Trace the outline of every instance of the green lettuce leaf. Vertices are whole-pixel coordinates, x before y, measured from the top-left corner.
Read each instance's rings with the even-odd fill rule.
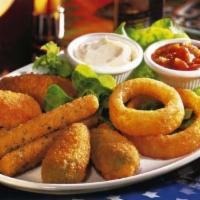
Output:
[[[129,37],[134,40],[138,42],[143,48],[144,49],[145,49],[151,44],[157,41],[159,41],[165,39],[172,39],[174,35],[169,29],[160,28],[156,27],[148,27],[150,28],[136,29],[129,29]]]
[[[199,97],[200,95],[200,87],[198,87],[193,90]]]
[[[41,47],[41,51],[42,50],[46,51],[46,54],[39,57],[36,57],[36,59],[33,64],[33,69],[39,69],[39,68],[47,70],[49,74],[53,75],[57,75],[63,77],[68,77],[70,76],[72,72],[72,68],[68,61],[67,62],[66,58],[62,57],[59,55],[60,49],[53,41],[50,42]]]
[[[146,63],[145,64],[144,59],[142,62],[137,68],[133,70],[131,74],[128,78],[128,79],[139,78],[145,78],[143,77],[147,78],[158,79],[158,77],[154,71],[150,69]]]
[[[170,28],[174,26],[174,25],[173,21],[169,18],[166,18],[158,20],[151,25],[152,27],[156,27],[163,28],[172,29]]]
[[[92,94],[96,96],[97,96],[100,105],[99,108],[99,112],[103,117],[106,122],[108,119],[108,99],[113,89],[116,85],[116,80],[110,75],[100,75],[95,73],[89,66],[80,64],[75,69],[72,74],[72,81],[75,87],[78,92],[79,96],[83,96],[88,94]]]
[[[125,27],[126,23],[124,22],[122,22],[117,28],[115,31],[115,33],[128,37],[128,35],[125,29]]]
[[[170,30],[174,35],[173,38],[186,38],[189,36],[184,32],[183,31],[183,30],[169,18],[165,18],[160,20],[159,20],[153,23],[152,26],[153,27],[166,28]]]
[[[139,106],[137,109],[142,110],[154,110],[159,109],[163,107],[163,104],[159,102],[151,100],[148,101],[140,105]]]
[[[107,94],[109,94],[116,85],[116,82],[114,78],[110,75],[99,75],[94,72],[89,66],[80,64],[75,69],[72,74],[72,79],[73,83],[79,94],[79,96],[82,96],[89,93],[94,94],[99,98],[102,96],[104,96]]]
[[[186,108],[185,107],[185,111],[184,120],[187,120],[191,118],[193,114],[193,113],[192,109]]]
[[[182,122],[180,126],[175,132],[181,131],[185,129],[191,125],[195,119],[195,117],[194,113],[191,109],[187,108],[185,108],[185,114]]]
[[[49,86],[45,97],[44,104],[44,109],[46,112],[52,110],[57,107],[73,100],[73,98],[68,95],[67,94],[64,90],[57,85],[55,84],[53,84]]]
[[[79,96],[84,96],[90,94],[97,96],[100,105],[99,112],[101,114],[103,122],[104,121],[109,121],[108,112],[108,99],[113,89],[116,85],[116,82],[114,78],[110,75],[100,75],[95,73],[89,66],[85,65],[78,65],[75,69],[72,74],[72,81],[77,91]],[[73,100],[73,98],[66,94],[58,85],[54,84],[50,86],[49,86],[44,102],[44,109],[46,112],[51,110],[61,105],[71,101]]]
[[[146,28],[142,27],[132,27],[126,28],[125,26],[125,22],[121,23],[119,27],[117,28],[115,32],[122,35],[127,36],[132,39],[136,41],[141,45],[144,50],[150,45],[155,42],[160,41],[165,39],[182,38],[188,38],[187,34],[182,31],[170,18],[165,18],[155,22],[150,26]],[[142,77],[157,79],[159,77],[155,75],[157,74],[153,72],[144,61],[139,65],[139,67],[134,70],[129,77],[129,79],[135,78]]]
[[[126,28],[125,25],[126,25],[124,21],[118,28],[117,28],[115,32],[119,34],[127,36],[136,41],[145,49],[151,44],[158,41],[165,39],[179,38],[183,38],[188,37],[186,33],[185,33],[169,18],[165,18],[155,22],[150,26],[146,28],[132,27]]]

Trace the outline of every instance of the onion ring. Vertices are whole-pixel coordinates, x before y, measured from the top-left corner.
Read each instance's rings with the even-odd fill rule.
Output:
[[[192,152],[196,150],[200,147],[200,97],[199,97],[193,92],[189,90],[180,89],[178,90],[182,98],[184,105],[188,108],[192,109],[196,116],[195,120],[189,127],[182,131],[177,132],[170,135],[149,136],[145,137],[133,137],[129,138],[136,146],[141,154],[147,156],[154,158],[168,159],[178,157]]]
[[[109,112],[110,118],[114,126],[123,133],[134,136],[145,136],[152,135],[167,134],[173,131],[180,126],[184,116],[184,107],[181,99],[177,91],[173,88],[169,86],[162,82],[147,78],[137,78],[139,79],[130,80],[122,83],[117,86],[114,90],[110,97],[109,102]],[[141,110],[137,110],[133,108],[129,108],[125,106],[128,101],[134,97],[139,95],[147,95],[159,100],[165,105],[165,107],[157,110],[149,111]]]

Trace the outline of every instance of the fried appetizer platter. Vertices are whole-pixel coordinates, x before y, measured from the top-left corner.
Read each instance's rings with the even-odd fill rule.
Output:
[[[71,80],[67,79],[57,76],[49,75],[29,74],[25,74],[23,75],[12,77],[6,77],[0,80],[0,89],[3,90],[8,90],[22,93],[27,94],[31,96],[42,106],[43,106],[44,100],[48,87],[53,84],[57,84],[58,85],[71,96],[76,96],[76,92],[72,84]]]
[[[47,183],[78,183],[84,180],[86,174],[86,170],[89,162],[90,156],[90,136],[88,128],[84,124],[80,123],[74,123],[61,133],[61,134],[52,145],[49,149],[42,163],[42,170],[41,172],[42,176],[42,180]]]
[[[9,176],[15,176],[35,167],[42,163],[41,168],[41,173],[42,181],[46,183],[77,183],[85,181],[87,178],[88,169],[93,165],[97,171],[104,179],[108,180],[119,179],[137,174],[140,170],[140,154],[156,159],[170,159],[188,154],[200,148],[200,97],[190,90],[180,89],[176,89],[162,82],[147,78],[139,78],[126,81],[112,88],[105,89],[105,85],[100,87],[97,91],[99,82],[95,80],[98,86],[95,90],[99,95],[88,94],[87,84],[83,80],[83,74],[76,74],[81,83],[76,91],[71,80],[49,75],[26,74],[15,77],[7,77],[0,80],[0,125],[3,129],[0,129],[0,173]],[[62,88],[61,95],[58,99],[61,103],[50,110],[42,110],[48,87],[55,83]],[[181,128],[184,122],[187,109],[190,109],[194,120],[183,129]],[[102,111],[104,105],[107,110],[107,121],[102,118]],[[153,108],[149,109],[144,104],[153,103]],[[103,100],[100,95],[103,90],[106,95]],[[106,99],[108,104],[102,101]],[[108,80],[104,76],[103,80]],[[63,101],[66,97],[68,101]],[[63,93],[67,91],[67,95]],[[54,93],[50,95],[53,97]]]
[[[103,124],[96,128],[91,130],[91,158],[94,165],[97,170],[101,173],[104,178],[108,180],[121,178],[134,175],[137,171],[139,169],[139,165],[140,161],[138,152],[134,145],[123,136],[122,135],[105,124]]]

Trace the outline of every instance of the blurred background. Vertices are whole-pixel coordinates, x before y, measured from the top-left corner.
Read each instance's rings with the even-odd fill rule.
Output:
[[[147,26],[156,20],[163,17],[173,17],[177,24],[183,28],[192,38],[200,38],[200,0],[0,0],[0,73],[6,73],[10,71],[32,62],[35,57],[36,56],[41,54],[40,47],[47,42],[51,40],[59,44],[63,50],[71,40],[80,35],[92,32],[112,32],[121,22],[126,21],[127,26]]]

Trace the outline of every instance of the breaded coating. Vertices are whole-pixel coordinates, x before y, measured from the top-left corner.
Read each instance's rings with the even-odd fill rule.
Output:
[[[38,164],[39,164],[46,154],[50,146],[56,137],[60,132],[61,131],[57,131],[49,134],[33,141],[33,142],[27,144],[7,154],[0,159],[0,173],[9,176],[14,176],[25,171],[34,167]]]
[[[53,110],[42,114],[8,131],[7,134],[3,134],[0,140],[0,157],[13,150],[42,136],[59,129],[63,128],[67,125],[71,124],[75,122],[78,122],[91,116],[98,110],[99,105],[97,97],[93,95],[86,95],[88,96],[81,97],[69,103],[64,104]]]
[[[33,97],[42,107],[43,105],[44,99],[48,88],[50,85],[55,84],[59,85],[67,94],[73,97],[76,96],[76,92],[74,88],[70,79],[60,78],[62,77],[50,75],[44,75],[36,74],[30,73],[32,74],[26,74],[18,76],[12,77],[6,77],[0,80],[0,89],[3,90],[10,90],[16,92],[24,93],[29,95]]]
[[[184,115],[184,107],[180,96],[176,90],[172,87],[160,81],[155,80],[148,78],[135,78],[137,79],[128,80],[116,86],[113,91],[109,98],[109,116],[112,123],[114,127],[124,134],[131,136],[146,136],[155,135],[168,134],[177,129],[181,125]],[[149,96],[161,102],[164,106],[163,108],[154,110],[139,110],[134,108],[126,107],[125,104],[129,102],[132,98],[143,95]]]
[[[66,128],[50,133],[47,135],[41,137],[9,153],[8,153],[0,159],[0,173],[1,173],[8,176],[15,176],[20,173],[22,173],[34,167],[40,163],[43,159],[52,143],[56,138],[58,135],[65,131],[67,127]],[[94,127],[98,122],[98,116],[94,115],[82,121],[81,123],[85,124],[88,128]]]
[[[134,145],[133,145],[123,136],[109,127],[109,126],[104,124],[95,129],[91,129],[91,153],[92,161],[96,168],[102,175],[105,179],[109,180],[113,179],[117,179],[134,175],[137,171],[139,167],[140,160],[138,152]]]
[[[7,91],[0,90],[0,127],[6,128],[7,129],[15,127],[20,124],[25,122],[41,114],[41,110],[39,105],[33,98],[29,96],[24,94]]]
[[[167,135],[163,135],[143,137],[131,137],[129,138],[134,144],[142,155],[158,159],[171,159],[191,153],[199,149],[200,147],[200,97],[191,90],[185,89],[177,89],[179,93],[186,108],[188,108],[192,110],[194,114],[195,118],[190,125],[186,128],[182,130],[173,132],[172,134]],[[155,127],[155,132],[156,130],[156,125]]]
[[[84,124],[80,123],[73,124],[59,136],[55,142],[48,151],[42,163],[42,169],[41,173],[43,182],[50,183],[78,183],[84,180],[86,174],[86,170],[89,162],[90,152],[90,137],[89,132],[87,128]]]

